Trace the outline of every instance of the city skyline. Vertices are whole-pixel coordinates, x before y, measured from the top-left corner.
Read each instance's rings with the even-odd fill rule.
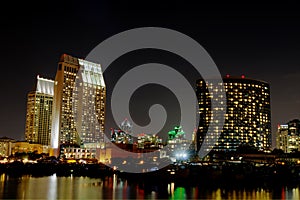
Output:
[[[39,104],[40,104],[39,100],[40,96],[45,96],[50,95],[51,99],[51,105],[55,96],[53,96],[55,90],[54,90],[54,82],[56,82],[56,84],[55,85],[62,85],[60,86],[55,86],[55,87],[59,88],[63,87],[64,88],[68,88],[69,86],[68,85],[76,84],[76,90],[78,90],[80,82],[76,81],[74,83],[75,76],[77,72],[79,73],[85,74],[89,76],[91,75],[89,70],[95,70],[94,68],[99,68],[100,70],[99,74],[100,76],[95,79],[100,80],[99,85],[100,83],[99,87],[105,87],[104,78],[103,80],[100,64],[93,63],[89,61],[87,61],[65,54],[61,55],[61,56],[57,66],[57,70],[56,78],[53,80],[43,78],[39,77],[39,74],[37,77],[37,81],[35,85],[36,86],[36,90],[28,92],[27,115],[26,120],[28,120],[27,118],[35,118],[39,119],[37,124],[36,123],[36,128],[40,127],[39,121],[43,120],[43,116],[39,120],[41,114],[36,114],[36,116],[28,116],[32,109],[36,109],[36,107],[40,108]],[[240,91],[243,95],[246,90],[246,95],[251,93],[253,92],[249,90],[249,91],[245,89],[245,85],[247,87],[247,82],[250,90],[250,86],[251,84],[251,88],[257,90],[259,86],[260,89],[261,87],[262,93],[258,90],[257,96],[259,94],[265,95],[264,91],[267,92],[267,95],[262,97],[259,95],[259,97],[265,99],[266,102],[268,107],[267,112],[268,113],[259,113],[257,109],[258,103],[262,103],[265,105],[264,101],[260,101],[258,102],[256,99],[257,106],[253,106],[254,112],[254,114],[256,110],[256,114],[266,114],[266,119],[268,124],[270,123],[271,116],[270,115],[270,109],[269,105],[270,99],[270,87],[268,83],[260,80],[250,79],[244,75],[238,76],[232,76],[228,74],[227,75],[223,77],[224,87],[225,91],[226,89],[227,96],[228,106],[227,104],[229,110],[234,107],[233,105],[235,102],[229,97],[235,97],[234,95],[240,94],[235,91],[234,88],[239,89],[240,85],[242,86],[244,85],[244,90],[243,87],[242,87]],[[210,108],[207,107],[203,107],[203,103],[207,106],[206,103],[210,107],[210,100],[205,99],[210,95],[210,94],[203,92],[207,90],[203,81],[200,81],[204,79],[199,79],[196,83],[196,87],[195,92],[198,97],[199,105],[201,104],[199,112]],[[36,134],[36,139],[32,139],[32,135],[33,135],[39,131],[35,130],[37,131],[31,131],[35,128],[31,126],[31,129],[28,128],[30,123],[30,119],[26,124],[26,128],[29,130],[25,132],[25,140],[28,142],[35,143],[44,144],[44,143],[40,141],[39,136],[40,138],[40,134]],[[74,134],[81,134],[78,136],[74,136],[74,141],[67,141],[67,144],[75,144],[79,145],[81,143],[75,142],[76,138],[81,138],[81,139],[84,143],[87,142],[94,142],[94,138],[93,141],[83,133],[83,136],[80,130],[76,130],[75,126],[66,132],[71,131],[74,129]],[[265,143],[271,144],[270,148],[271,147],[272,147],[272,139],[276,139],[277,134],[278,133],[274,131],[274,133],[273,137],[275,137],[276,138],[269,138],[270,136],[270,126],[271,125],[266,125],[267,129],[261,129],[260,132],[263,132],[264,141],[268,141]],[[59,100],[66,99],[70,98],[76,101],[77,100],[78,102],[78,97],[73,97],[74,93],[70,94],[64,90],[61,90],[61,92],[64,91],[63,93],[68,96],[62,97],[61,95],[57,95],[56,99],[58,98]],[[58,143],[54,145],[56,149],[57,148],[57,144],[62,144],[66,142],[63,135],[60,132],[59,136],[59,138],[60,142],[55,142]],[[248,95],[244,100],[243,98],[245,97],[241,97],[236,101],[243,101],[243,102],[249,98],[251,99],[255,97],[252,95]],[[249,115],[242,115],[242,113],[237,113],[236,112],[235,117],[241,117],[246,119]],[[52,129],[56,129],[61,127],[57,125],[57,122],[53,122],[52,125]],[[61,111],[56,111],[57,113],[53,115],[51,114],[49,115],[54,119],[56,115],[60,116],[63,114],[57,114],[61,112]],[[209,121],[202,122],[205,124],[200,125],[201,129],[203,129],[203,126],[207,126],[209,122]],[[260,119],[258,126],[262,125],[260,123],[265,120],[265,115],[264,117]],[[51,134],[57,135],[56,131],[51,130],[51,128],[47,128],[51,131]],[[65,83],[65,77],[69,77],[70,83]],[[100,124],[101,129],[103,132],[104,119],[102,119],[102,124]],[[227,127],[228,130],[228,122],[226,121],[226,124],[224,124],[224,131]],[[97,98],[100,102],[99,106],[103,109],[103,106],[101,102],[100,98]],[[247,129],[244,124],[238,129]],[[231,116],[233,113],[229,112],[229,114],[227,112],[226,117],[227,115],[226,120],[229,115]],[[36,97],[33,98],[33,94],[39,95],[36,101]],[[202,96],[200,96],[200,92],[202,94],[208,96],[205,98]],[[243,139],[244,142],[249,143],[248,139]],[[87,125],[90,127],[86,127],[82,129],[84,130],[91,127],[91,125]],[[48,130],[43,130],[43,134],[44,136],[47,131]],[[100,97],[104,95],[102,90],[101,94],[99,93]],[[70,112],[65,116],[69,116],[70,113],[74,111],[70,110]],[[85,108],[83,105],[85,112],[90,109]],[[56,107],[54,103],[53,108],[53,110],[58,110],[54,108]],[[98,131],[92,130],[90,134]],[[89,83],[92,85],[98,85],[95,83]],[[127,118],[121,123],[128,121]],[[49,145],[51,141],[47,141],[49,142],[48,143],[44,145]],[[87,69],[89,66],[93,68],[92,69]],[[64,73],[62,74],[60,73],[61,69]],[[104,114],[104,113],[100,114],[103,118]],[[69,118],[69,120],[73,121],[73,118]],[[86,81],[83,82],[87,82],[86,78],[82,78]],[[76,111],[75,111],[74,116],[75,118],[76,116]],[[248,127],[251,128],[249,129],[253,128],[253,125]],[[273,146],[277,147],[276,146],[276,144],[274,142]],[[72,105],[68,105],[67,107],[72,107]],[[211,117],[209,114],[206,118]],[[52,105],[50,111],[52,113]],[[201,117],[199,118],[203,120],[205,119]],[[49,134],[48,139],[49,140],[50,139],[50,135]],[[262,145],[266,148],[266,144]],[[74,103],[73,106],[77,107]],[[48,84],[52,83],[52,86]],[[94,90],[92,92],[96,94]],[[59,121],[58,117],[55,118],[58,120]],[[250,123],[249,119],[247,123]],[[122,124],[118,126],[122,127]],[[202,102],[204,101],[202,100],[207,101],[207,102]],[[62,107],[66,107],[67,104],[64,106]],[[164,135],[167,136],[166,132]],[[95,123],[92,123],[92,127],[93,125]],[[98,137],[98,142],[100,141]],[[200,144],[201,142],[203,140],[200,140]],[[219,141],[218,143],[217,141],[217,147],[218,145]],[[42,108],[44,105],[40,107]],[[50,117],[50,121],[51,123],[51,119]],[[250,134],[251,136],[252,138],[252,134]],[[48,107],[47,105],[44,106]],[[90,80],[92,80],[91,77]],[[72,100],[69,101],[72,102]],[[223,104],[222,101],[221,104]],[[65,109],[62,110],[66,110],[66,108]],[[200,137],[202,137],[201,134]],[[241,85],[242,82],[243,84]],[[250,85],[248,84],[251,83]],[[105,94],[104,97],[105,99]],[[85,99],[84,97],[83,100]],[[201,101],[199,100],[202,99]],[[252,107],[252,102],[251,105]],[[83,106],[78,106],[81,107]],[[259,127],[258,130],[260,129]],[[237,147],[233,148],[234,149]]]
[[[297,1],[198,1],[166,0],[162,1],[66,0],[45,1],[5,1],[2,6],[0,25],[1,49],[0,112],[0,199],[182,199],[300,199],[300,7]]]
[[[231,9],[227,13],[221,9],[222,5],[214,7],[208,4],[193,8],[176,3],[170,6],[169,15],[165,17],[164,11],[168,6],[163,4],[157,7],[156,15],[147,16],[152,8],[146,9],[143,15],[143,9],[136,9],[141,5],[136,5],[126,4],[100,3],[96,6],[92,7],[75,2],[69,5],[65,3],[58,5],[56,1],[37,11],[36,15],[29,15],[25,13],[23,19],[13,18],[5,24],[9,28],[3,33],[5,38],[9,38],[2,53],[6,56],[4,63],[7,67],[3,71],[8,74],[13,74],[16,68],[21,70],[15,76],[18,82],[12,82],[6,78],[2,78],[1,83],[4,92],[14,98],[9,99],[1,98],[0,136],[8,136],[19,140],[24,139],[26,108],[26,94],[32,89],[34,78],[39,74],[46,78],[54,78],[57,62],[60,54],[65,53],[84,58],[93,47],[111,35],[130,28],[145,26],[160,26],[177,30],[194,38],[205,48],[215,61],[222,75],[228,74],[237,75],[244,74],[248,77],[263,80],[270,83],[271,92],[272,126],[272,134],[276,133],[276,124],[281,124],[300,116],[300,97],[298,88],[300,75],[299,66],[300,62],[297,56],[299,52],[299,14],[295,13],[292,5],[273,5],[272,9],[262,4],[258,13],[252,13],[251,6],[235,12]],[[73,11],[79,5],[88,11],[82,13]],[[209,10],[218,10],[212,14],[203,8],[208,6]],[[66,8],[64,13],[59,12],[60,7]],[[18,34],[11,34],[10,30],[16,32],[20,29]],[[137,15],[141,17],[133,22]],[[122,8],[132,11],[127,13]],[[182,14],[177,14],[182,8]]]

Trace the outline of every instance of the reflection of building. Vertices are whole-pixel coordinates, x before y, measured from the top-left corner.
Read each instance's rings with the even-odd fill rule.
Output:
[[[278,128],[276,139],[276,148],[281,149],[286,153],[290,153],[294,151],[299,151],[300,149],[300,120],[296,119],[295,119],[283,125],[279,125]]]
[[[213,147],[217,151],[234,151],[240,144],[249,144],[261,150],[265,150],[269,148],[271,143],[271,124],[270,101],[270,91],[269,84],[265,82],[246,78],[243,76],[240,78],[232,78],[227,75],[223,80],[224,88],[226,92],[227,107],[224,125],[220,136],[215,144],[209,142],[213,141],[213,138],[204,140],[208,142],[208,149]],[[216,121],[212,121],[211,118],[215,118],[214,113],[211,109],[211,98],[218,98],[219,92],[214,88],[212,83],[208,82],[206,83],[203,79],[197,80],[197,94],[199,106],[200,119],[198,133],[197,132],[198,142],[197,146],[199,150],[207,133],[208,129],[210,123],[219,123]],[[223,109],[222,106],[223,102],[218,102],[221,106],[215,109]],[[213,89],[212,93],[208,93],[208,88]],[[213,131],[217,133],[219,131],[213,128]],[[211,137],[216,137],[213,132]]]
[[[57,155],[58,153],[59,146],[77,145],[78,147],[83,144],[92,143],[101,143],[104,139],[104,134],[105,94],[105,85],[100,64],[93,63],[88,61],[76,58],[63,54],[58,64],[58,67],[55,79],[54,91],[53,114],[51,147],[54,151],[53,154]]]
[[[37,77],[36,89],[28,94],[27,101],[26,127],[25,128],[25,140],[31,143],[36,143],[46,145],[50,145],[51,123],[53,98],[54,86],[54,81],[42,78],[38,76]]]
[[[14,146],[16,141],[13,139],[6,137],[1,137],[0,140],[0,157],[10,156],[12,154],[12,150]]]

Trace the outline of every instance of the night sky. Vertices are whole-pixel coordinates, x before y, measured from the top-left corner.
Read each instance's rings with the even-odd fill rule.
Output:
[[[240,76],[242,73],[251,78],[263,80],[270,83],[271,89],[272,133],[276,133],[276,124],[286,122],[295,118],[300,118],[300,19],[299,5],[291,3],[274,4],[274,2],[265,4],[225,3],[220,4],[200,3],[196,4],[185,1],[146,1],[132,2],[99,1],[47,1],[42,4],[32,3],[28,1],[21,3],[15,2],[11,5],[2,6],[1,19],[1,74],[0,85],[2,92],[0,102],[0,136],[7,136],[19,140],[24,139],[26,108],[26,95],[33,87],[38,74],[44,77],[54,79],[59,58],[61,54],[66,53],[82,59],[98,44],[105,39],[121,31],[139,27],[152,26],[170,28],[181,32],[191,37],[197,41],[206,49],[217,65],[222,75],[229,74]]]

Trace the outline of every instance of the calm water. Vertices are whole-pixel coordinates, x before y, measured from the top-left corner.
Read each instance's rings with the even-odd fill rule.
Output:
[[[245,188],[241,187],[237,189],[233,187],[219,188],[209,188],[198,185],[183,186],[186,184],[177,185],[179,184],[173,182],[163,183],[159,180],[154,183],[147,183],[147,181],[138,183],[134,181],[120,179],[115,175],[103,178],[73,177],[57,177],[56,175],[45,177],[32,177],[27,175],[20,177],[12,177],[5,174],[0,174],[0,198],[19,199],[295,199],[300,200],[299,190],[299,186],[295,187],[285,187],[279,186],[275,188]]]

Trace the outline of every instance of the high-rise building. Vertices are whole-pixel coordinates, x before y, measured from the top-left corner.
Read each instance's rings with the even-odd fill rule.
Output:
[[[294,151],[299,151],[300,149],[300,120],[298,119],[294,119],[286,124],[280,125],[278,125],[278,128],[276,138],[276,148],[281,149],[286,153],[290,153]]]
[[[106,89],[100,64],[98,64],[81,59],[76,58],[69,55],[63,54],[60,59],[55,79],[54,92],[53,112],[52,133],[51,147],[56,155],[60,145],[69,145],[78,146],[88,143],[101,143],[104,139],[104,123],[105,105]]]
[[[246,78],[244,75],[240,77],[231,77],[228,75],[223,78],[223,84],[226,94],[227,105],[224,124],[219,137],[215,143],[213,139],[206,139],[208,142],[208,150],[212,148],[216,151],[235,151],[237,147],[243,144],[247,144],[257,148],[260,150],[266,150],[270,148],[271,142],[271,121],[270,98],[270,88],[268,83],[262,81]],[[218,91],[213,90],[213,84],[202,79],[201,79],[197,81],[197,87],[196,91],[199,105],[199,109],[200,119],[197,137],[198,142],[197,147],[198,151],[203,143],[208,131],[208,128],[210,124],[214,118],[214,113],[211,109],[211,101],[212,97],[217,98]],[[211,89],[215,94],[211,94],[207,88]],[[220,107],[219,109],[224,109],[224,107]],[[219,102],[221,106],[223,102]],[[213,133],[210,137],[214,137]],[[214,129],[212,130],[219,131]]]
[[[27,99],[27,111],[26,118],[25,137],[26,141],[30,143],[35,143],[45,145],[50,145],[50,141],[52,112],[53,99],[54,89],[54,81],[37,76],[36,87],[34,91],[29,92]]]

